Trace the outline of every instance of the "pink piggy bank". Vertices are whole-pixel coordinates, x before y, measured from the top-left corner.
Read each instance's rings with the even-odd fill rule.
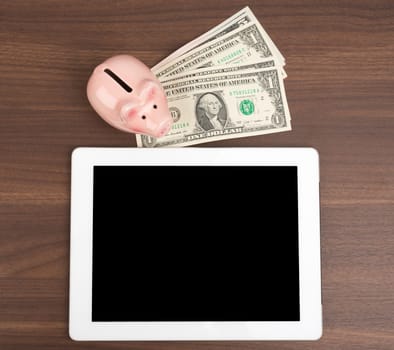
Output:
[[[160,83],[148,67],[140,61],[134,57],[126,55],[119,55],[110,58],[95,68],[88,82],[87,89],[87,95],[90,103],[97,113],[107,122],[111,125],[123,131],[144,134],[158,138],[163,136],[170,130],[172,123],[172,118],[168,108],[167,100]]]

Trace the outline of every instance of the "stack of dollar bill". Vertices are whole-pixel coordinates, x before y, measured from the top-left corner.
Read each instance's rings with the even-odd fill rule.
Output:
[[[216,27],[182,47],[152,68],[164,88],[173,120],[172,128],[166,136],[157,139],[143,135],[137,135],[137,146],[142,147],[178,147],[219,140],[280,132],[291,130],[290,117],[283,81],[287,75],[283,68],[286,61],[250,9],[246,7]]]

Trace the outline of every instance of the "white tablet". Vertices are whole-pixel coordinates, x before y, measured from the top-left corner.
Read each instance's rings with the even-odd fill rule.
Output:
[[[69,332],[72,339],[79,340],[316,340],[322,335],[321,283],[320,278],[319,182],[318,153],[312,148],[183,148],[173,149],[79,148],[72,153],[70,302]]]

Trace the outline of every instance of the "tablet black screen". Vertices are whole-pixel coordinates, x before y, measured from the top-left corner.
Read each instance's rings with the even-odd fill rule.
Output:
[[[300,321],[298,245],[297,167],[293,166],[110,166],[94,166],[93,234],[93,266],[92,321]]]

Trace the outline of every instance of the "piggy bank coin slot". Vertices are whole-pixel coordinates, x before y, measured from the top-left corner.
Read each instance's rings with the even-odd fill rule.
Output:
[[[105,69],[104,72],[107,74],[114,80],[125,90],[129,93],[133,92],[132,91],[132,88],[124,81],[117,75],[109,69]]]

